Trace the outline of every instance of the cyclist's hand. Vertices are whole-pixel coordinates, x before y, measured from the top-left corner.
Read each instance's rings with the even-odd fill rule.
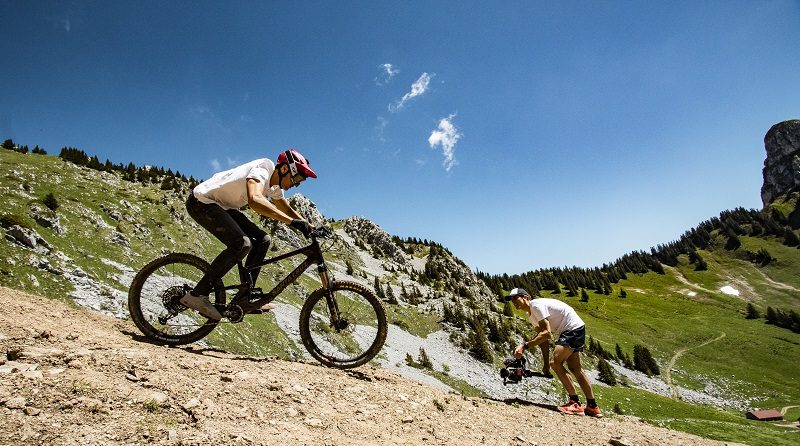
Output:
[[[310,233],[314,228],[307,221],[299,219],[293,219],[289,226],[299,231],[307,238],[309,237]]]

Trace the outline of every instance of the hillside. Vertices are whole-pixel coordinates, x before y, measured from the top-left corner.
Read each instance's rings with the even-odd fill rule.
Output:
[[[533,445],[569,445],[580,439],[581,444],[650,445],[716,445],[721,443],[655,427],[629,418],[605,419],[565,416],[538,406],[510,404],[449,394],[404,378],[398,374],[370,367],[348,372],[325,368],[314,363],[288,362],[266,357],[237,355],[211,348],[166,348],[143,342],[132,323],[111,318],[64,303],[0,287],[0,349],[8,354],[0,357],[0,443],[6,445],[40,444],[47,445],[170,444],[195,445],[207,444],[414,445],[444,444]]]
[[[687,255],[677,255],[674,267],[664,267],[663,275],[652,272],[633,273],[601,290],[587,289],[585,300],[560,294],[548,294],[569,302],[587,322],[589,336],[612,353],[616,344],[629,355],[637,344],[646,344],[661,367],[661,374],[652,376],[630,369],[614,358],[609,361],[621,385],[607,386],[597,381],[597,357],[586,357],[601,405],[611,419],[617,412],[637,416],[649,423],[717,439],[757,445],[795,444],[800,429],[744,420],[743,410],[800,405],[800,389],[796,376],[796,364],[800,362],[800,335],[789,330],[745,317],[747,303],[753,303],[763,315],[769,306],[786,310],[798,309],[800,251],[775,237],[741,235],[741,248],[728,251],[724,234],[714,233],[710,244],[699,252],[708,268],[701,272]],[[158,177],[142,182],[125,180],[121,174],[80,167],[55,157],[0,150],[0,165],[6,173],[0,180],[5,207],[0,213],[6,237],[0,241],[0,285],[79,305],[125,321],[127,289],[136,270],[153,258],[170,251],[187,251],[209,259],[222,248],[186,215],[182,202],[188,190],[188,183],[168,184]],[[446,248],[431,242],[393,237],[367,218],[353,217],[330,223],[338,236],[327,248],[326,259],[337,278],[357,281],[384,294],[390,327],[386,345],[373,364],[389,377],[396,373],[439,389],[471,397],[520,398],[545,404],[563,403],[564,392],[554,380],[532,378],[517,386],[503,386],[497,371],[504,356],[531,326],[519,315],[511,315],[495,299],[497,294]],[[244,357],[273,357],[289,361],[308,359],[297,334],[297,312],[304,296],[319,285],[314,274],[306,274],[278,298],[279,308],[272,314],[246,317],[241,324],[222,324],[199,348],[213,348]],[[268,225],[278,254],[301,244],[297,234],[280,225]],[[329,222],[306,197],[295,195],[290,200],[315,225]],[[268,290],[292,264],[285,260],[278,269],[263,273],[259,285]],[[767,250],[775,260],[763,266],[752,262],[746,253]],[[408,363],[408,357],[417,360],[423,349],[431,359],[432,369]],[[49,192],[60,202],[54,213],[43,202]],[[488,342],[488,351],[475,350],[475,338]],[[799,409],[789,409],[785,418],[792,420],[800,416]],[[541,367],[540,358],[530,357],[535,368]],[[476,336],[477,325],[487,333]]]

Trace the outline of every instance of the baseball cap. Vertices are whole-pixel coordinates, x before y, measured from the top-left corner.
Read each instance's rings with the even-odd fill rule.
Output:
[[[504,296],[503,300],[506,302],[513,300],[516,296],[521,295],[530,296],[530,294],[525,290],[521,288],[513,288],[509,294],[510,295]]]

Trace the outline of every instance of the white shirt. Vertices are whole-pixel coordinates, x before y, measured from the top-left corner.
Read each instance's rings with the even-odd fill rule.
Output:
[[[547,318],[555,337],[557,337],[563,332],[577,329],[585,325],[584,321],[581,319],[572,307],[565,303],[556,299],[548,298],[536,298],[530,300],[530,313],[529,320],[532,324],[537,326],[540,320]]]
[[[271,176],[274,172],[275,166],[273,162],[267,158],[263,158],[252,161],[229,170],[216,173],[209,179],[196,186],[193,191],[194,196],[201,202],[208,204],[216,203],[224,209],[239,209],[248,204],[247,185],[247,179],[254,178],[263,186],[262,193],[268,198],[273,200],[284,198],[283,191],[278,185],[267,188]]]

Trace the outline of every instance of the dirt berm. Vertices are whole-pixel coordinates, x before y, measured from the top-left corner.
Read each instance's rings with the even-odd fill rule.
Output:
[[[113,319],[60,302],[0,287],[0,445],[123,445],[146,444],[219,445],[232,444],[253,445],[595,445],[616,444],[639,445],[712,445],[721,443],[656,427],[624,417],[599,419],[562,415],[538,406],[515,405],[445,393],[378,368],[364,367],[349,372],[329,369],[317,364],[236,355],[198,347],[170,348],[144,343],[132,323]]]

